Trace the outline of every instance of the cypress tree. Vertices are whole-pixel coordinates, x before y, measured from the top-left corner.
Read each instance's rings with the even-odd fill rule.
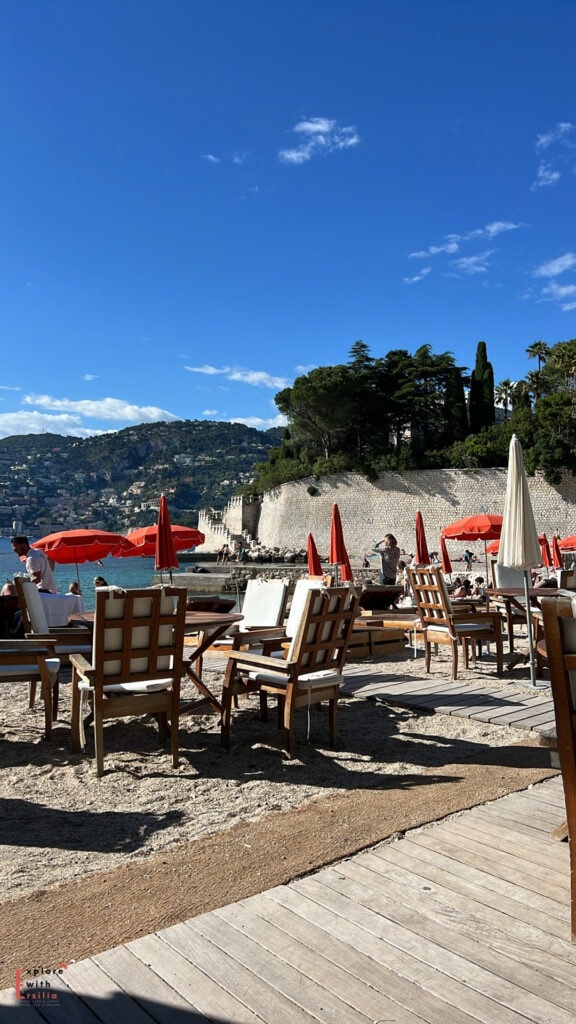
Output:
[[[495,420],[494,391],[494,375],[493,368],[487,357],[486,342],[480,341],[477,346],[475,367],[471,375],[469,397],[469,413],[471,434],[478,434],[483,428],[494,424]]]

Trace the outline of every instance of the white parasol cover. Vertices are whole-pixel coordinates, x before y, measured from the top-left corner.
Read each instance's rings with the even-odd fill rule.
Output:
[[[541,551],[534,519],[520,441],[514,433],[510,442],[506,497],[498,555],[498,563],[512,568],[523,569],[539,566],[541,562]]]

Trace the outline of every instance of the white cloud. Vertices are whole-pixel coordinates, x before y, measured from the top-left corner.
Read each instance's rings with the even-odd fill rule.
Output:
[[[271,419],[265,419],[257,417],[233,417],[228,422],[238,423],[261,430],[265,430],[275,427],[282,427],[287,425],[288,421],[284,416],[279,414]]]
[[[506,221],[493,221],[480,228],[474,229],[464,233],[451,233],[445,236],[446,241],[439,245],[431,245],[426,249],[413,252],[409,254],[409,258],[426,258],[441,254],[453,254],[459,251],[463,242],[480,238],[486,238],[490,240],[503,233],[519,229],[523,224]]]
[[[308,365],[297,365],[295,368],[295,372],[300,375],[304,375],[308,373],[317,368],[317,364],[310,364]]]
[[[211,154],[202,154],[201,159],[205,160],[208,162],[216,164],[220,163],[220,158],[217,157]]]
[[[536,147],[538,150],[546,149],[555,142],[562,141],[567,141],[567,137],[574,131],[574,125],[568,122],[561,122],[557,124],[556,128],[546,133],[537,136]]]
[[[267,387],[275,389],[280,389],[285,387],[290,383],[287,378],[273,376],[263,371],[252,370],[236,367],[223,367],[219,368],[206,364],[202,366],[185,366],[184,368],[189,372],[198,373],[210,376],[217,375],[223,375],[227,380],[245,383],[257,387]]]
[[[542,163],[538,167],[536,180],[532,183],[531,190],[532,191],[542,187],[547,187],[556,184],[561,177],[561,173],[557,170],[553,170],[550,164]]]
[[[203,416],[214,416],[218,414],[218,410],[216,409],[204,409],[202,413]]]
[[[431,267],[426,267],[421,270],[420,273],[412,277],[403,277],[403,283],[409,284],[413,284],[418,282],[424,279],[431,271]]]
[[[81,418],[77,416],[65,415],[50,415],[30,410],[0,414],[0,437],[30,434],[51,433],[68,436],[85,437],[92,436],[103,431],[85,428],[81,424]]]
[[[482,253],[468,257],[462,257],[457,260],[453,261],[453,266],[462,273],[469,275],[481,274],[487,272],[489,259],[495,250],[487,250]]]
[[[17,386],[12,386],[0,385],[0,390],[13,391],[21,391],[22,389],[21,387]]]
[[[533,272],[533,276],[538,277],[555,277],[567,270],[575,269],[576,265],[576,253],[570,252],[560,257],[542,264]]]
[[[23,397],[23,404],[27,406],[33,406],[59,413],[70,413],[79,417],[115,421],[121,423],[131,423],[154,422],[161,420],[175,421],[180,418],[166,410],[152,406],[138,406],[120,399],[110,398],[99,400],[71,400],[66,398],[62,399],[47,395],[30,394]]]
[[[247,160],[249,155],[248,151],[244,150],[239,150],[234,153],[232,157],[232,162],[238,166],[242,166]]]
[[[98,379],[98,375],[92,374],[84,374],[82,378],[86,381],[92,381]]]
[[[298,122],[292,130],[299,136],[303,136],[304,141],[295,148],[279,150],[278,158],[281,162],[290,163],[296,165],[305,163],[317,155],[332,153],[353,147],[359,144],[360,138],[354,126],[340,126],[336,120],[325,118],[314,117]]]

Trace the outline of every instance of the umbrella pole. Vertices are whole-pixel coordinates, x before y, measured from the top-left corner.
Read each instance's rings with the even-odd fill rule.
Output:
[[[530,610],[531,607],[529,594],[530,584],[529,578],[530,576],[530,570],[524,570],[524,581],[526,606],[529,652],[530,677],[532,686],[537,686],[536,675],[536,668],[531,617]]]

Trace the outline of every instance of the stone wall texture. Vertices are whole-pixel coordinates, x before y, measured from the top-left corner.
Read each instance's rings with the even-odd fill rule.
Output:
[[[506,489],[506,469],[436,470],[407,472],[402,474],[387,473],[373,484],[355,473],[293,482],[266,493],[260,501],[234,497],[215,522],[209,512],[201,513],[199,527],[207,535],[202,551],[216,550],[222,543],[240,535],[271,548],[299,550],[305,548],[308,531],[313,534],[321,557],[328,555],[332,508],[335,501],[339,506],[347,547],[352,561],[356,562],[390,531],[395,535],[401,548],[412,553],[415,543],[414,517],[418,509],[422,512],[429,550],[439,550],[440,528],[463,517],[481,512],[502,514]],[[566,473],[561,485],[554,487],[546,483],[540,474],[528,480],[537,529],[550,537],[557,532],[563,537],[576,533],[576,478]],[[449,552],[457,557],[465,546],[461,543],[452,541],[448,543]],[[479,555],[484,551],[483,543],[466,544]]]
[[[356,561],[389,531],[395,535],[401,548],[412,553],[415,543],[414,517],[419,509],[422,513],[429,549],[439,550],[440,528],[458,519],[481,512],[503,514],[506,488],[506,469],[487,469],[483,470],[432,470],[399,474],[387,473],[373,484],[355,474],[292,482],[263,495],[257,534],[259,542],[267,546],[298,549],[305,547],[308,532],[312,532],[321,555],[328,554],[332,506],[338,503],[348,550],[352,561]],[[557,531],[562,537],[576,533],[576,479],[567,473],[560,486],[554,487],[546,483],[540,474],[528,480],[537,529],[551,537]],[[463,545],[453,541],[448,543],[449,551],[458,554]],[[481,543],[465,545],[480,554],[484,549]],[[309,494],[308,487],[316,488],[317,494]]]

